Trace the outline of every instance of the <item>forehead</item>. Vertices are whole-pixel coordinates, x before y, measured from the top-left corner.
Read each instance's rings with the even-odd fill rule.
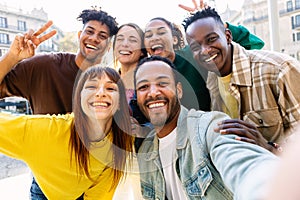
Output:
[[[95,74],[97,73],[92,74],[87,78],[86,82],[93,81],[100,81],[109,82],[113,82],[113,80],[104,72],[100,73]]]
[[[164,28],[162,27],[167,28],[171,29],[169,27],[164,21],[160,20],[153,20],[149,22],[146,26],[145,31],[156,28],[156,29],[159,28]]]
[[[85,24],[84,29],[88,28],[92,28],[97,31],[100,32],[104,32],[108,34],[110,33],[109,27],[106,24],[96,20],[91,20],[89,21]]]
[[[137,84],[139,81],[143,81],[148,80],[148,81],[155,80],[162,77],[166,77],[171,78],[173,77],[172,68],[167,64],[161,61],[151,61],[145,63],[140,66],[139,66],[138,70],[136,74],[136,78]]]
[[[208,17],[208,18],[199,19],[195,21],[187,27],[186,34],[188,37],[194,38],[198,36],[204,36],[210,33],[220,31],[220,26],[212,17]]]
[[[138,38],[140,38],[140,37],[136,29],[130,26],[124,26],[120,29],[119,30],[117,34],[117,36],[122,35],[130,35],[134,36]]]

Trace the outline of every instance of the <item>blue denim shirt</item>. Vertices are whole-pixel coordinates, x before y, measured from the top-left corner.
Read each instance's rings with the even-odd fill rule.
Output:
[[[178,176],[182,183],[188,198],[192,200],[197,199],[213,200],[242,199],[248,200],[255,199],[260,199],[265,192],[265,187],[273,173],[270,169],[274,169],[277,164],[278,160],[276,156],[259,146],[236,140],[234,135],[221,135],[212,130],[217,127],[217,123],[229,117],[225,114],[220,112],[208,112],[189,110],[181,106],[181,111],[177,125],[177,142],[176,169]],[[158,145],[158,139],[153,130],[145,140],[140,148],[137,156],[140,170],[141,189],[144,199],[150,199],[161,200],[166,199],[165,182],[162,167],[159,156]]]

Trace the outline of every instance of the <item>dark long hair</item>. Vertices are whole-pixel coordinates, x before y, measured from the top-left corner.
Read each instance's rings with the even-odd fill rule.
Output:
[[[125,93],[125,88],[118,73],[113,68],[105,67],[99,67],[95,66],[88,69],[80,75],[73,94],[73,100],[74,124],[70,142],[71,153],[72,158],[75,157],[79,173],[86,174],[88,178],[92,180],[89,171],[89,153],[90,141],[86,133],[89,129],[88,124],[88,118],[83,111],[81,105],[81,92],[86,81],[89,79],[96,77],[102,77],[106,75],[115,83],[118,85],[119,93],[119,108],[113,116],[112,127],[112,138],[113,146],[112,144],[113,154],[113,166],[108,167],[113,167],[114,173],[114,179],[112,187],[116,187],[118,183],[125,173],[126,160],[132,158],[131,152],[133,151],[133,138],[131,134],[131,125],[129,111]]]

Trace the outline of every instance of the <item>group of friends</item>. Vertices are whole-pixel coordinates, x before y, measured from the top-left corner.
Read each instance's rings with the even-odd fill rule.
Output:
[[[289,144],[300,117],[300,89],[297,83],[300,79],[300,63],[295,59],[285,54],[261,49],[265,43],[242,26],[235,26],[227,22],[223,22],[218,13],[200,0],[201,10],[194,0],[195,9],[180,5],[180,7],[193,12],[183,20],[184,35],[173,23],[162,17],[153,18],[146,25],[144,30],[134,23],[129,23],[118,26],[116,19],[103,10],[94,8],[82,11],[77,19],[83,22],[83,28],[78,33],[79,48],[76,54],[64,52],[35,55],[35,49],[43,42],[56,34],[55,30],[44,33],[52,24],[51,20],[37,31],[30,30],[22,35],[16,36],[7,53],[0,58],[0,97],[19,96],[28,99],[34,115],[22,115],[0,114],[0,152],[25,162],[31,169],[33,176],[29,199],[113,199],[118,186],[130,175],[130,167],[138,167],[139,186],[137,189],[143,199],[179,200],[192,199],[246,199],[267,199],[270,189],[270,183],[280,165],[282,149]],[[113,66],[102,66],[101,61],[108,50],[112,42],[114,59]]]

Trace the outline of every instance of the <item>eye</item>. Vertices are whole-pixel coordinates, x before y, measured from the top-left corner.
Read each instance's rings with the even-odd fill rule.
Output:
[[[107,87],[107,90],[110,91],[117,91],[117,88],[115,87]]]
[[[117,91],[118,91],[118,86],[116,84],[110,83],[106,85],[105,89],[110,92]]]
[[[212,36],[214,37],[210,37],[207,39],[208,43],[212,43],[218,39],[218,37],[216,36]]]
[[[89,35],[95,34],[94,33],[94,31],[89,29],[86,29],[85,32]]]
[[[192,52],[196,52],[200,51],[201,47],[201,45],[197,43],[192,43],[190,46]]]
[[[147,38],[151,38],[153,34],[151,33],[145,33],[144,37]]]
[[[97,87],[95,85],[89,84],[85,86],[84,89],[95,89]]]
[[[105,40],[109,37],[105,34],[99,34],[98,36],[101,40]]]
[[[161,31],[157,33],[159,34],[157,35],[162,35],[166,34],[166,31]]]
[[[139,42],[135,39],[130,39],[129,41],[132,43],[136,43]]]
[[[169,85],[169,82],[165,81],[160,81],[159,84],[160,87],[165,87]]]
[[[124,40],[124,38],[117,38],[116,41],[120,42]]]
[[[145,84],[146,85],[142,85],[137,88],[138,91],[145,91],[148,87],[149,89],[149,86]]]

